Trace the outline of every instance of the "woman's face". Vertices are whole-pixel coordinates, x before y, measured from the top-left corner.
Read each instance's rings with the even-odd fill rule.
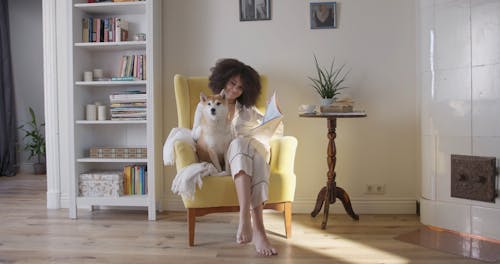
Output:
[[[237,99],[243,92],[243,86],[239,75],[230,78],[226,84],[224,91],[227,99],[231,101]]]

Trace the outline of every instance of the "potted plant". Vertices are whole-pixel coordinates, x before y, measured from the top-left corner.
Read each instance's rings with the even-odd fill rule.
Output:
[[[329,69],[323,68],[319,65],[318,61],[315,55],[314,56],[315,65],[317,73],[317,78],[309,77],[312,82],[313,87],[322,98],[321,105],[329,105],[333,103],[336,99],[337,95],[341,94],[340,90],[347,88],[347,86],[342,86],[347,77],[349,73],[349,71],[343,73],[346,64],[341,65],[340,67],[334,68],[335,58],[333,60]]]
[[[32,119],[17,128],[25,133],[23,139],[26,143],[25,144],[24,150],[29,151],[30,156],[27,158],[31,161],[36,156],[36,163],[33,164],[35,174],[45,174],[46,172],[45,156],[46,152],[46,145],[43,126],[44,128],[45,124],[43,123],[38,123],[33,109],[29,106],[29,112]]]

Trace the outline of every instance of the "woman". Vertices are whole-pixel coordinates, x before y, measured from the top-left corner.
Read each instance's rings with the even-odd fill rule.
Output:
[[[232,127],[235,138],[231,143],[228,150],[228,157],[231,174],[234,180],[240,208],[239,219],[239,225],[236,237],[237,243],[244,244],[253,241],[258,254],[269,256],[277,254],[277,250],[271,245],[265,232],[262,213],[263,206],[268,196],[268,187],[270,170],[268,162],[269,150],[268,142],[260,142],[253,138],[246,135],[249,130],[260,124],[263,116],[254,105],[261,92],[260,76],[253,68],[235,59],[222,59],[216,63],[209,78],[209,86],[215,95],[223,90],[228,101],[230,121],[232,119]],[[195,127],[198,114],[198,108],[195,115]]]

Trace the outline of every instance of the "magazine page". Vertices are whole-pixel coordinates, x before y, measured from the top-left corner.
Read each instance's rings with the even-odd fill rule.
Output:
[[[257,139],[262,142],[268,142],[271,137],[273,136],[281,121],[283,117],[283,115],[278,106],[276,99],[276,92],[274,92],[266,108],[266,111],[262,123],[258,126],[250,130],[249,134]]]

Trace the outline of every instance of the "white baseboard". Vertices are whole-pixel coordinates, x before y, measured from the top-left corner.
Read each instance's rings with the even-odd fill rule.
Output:
[[[352,207],[356,214],[416,214],[416,198],[408,197],[394,197],[396,198],[373,199],[367,200],[366,198],[352,199],[351,200]],[[309,214],[314,208],[316,200],[308,199],[296,199],[292,205],[294,213],[300,213]],[[176,199],[163,200],[164,210],[169,211],[184,211],[185,209],[181,199]],[[341,202],[337,201],[336,203],[330,206],[330,213],[337,214],[346,214],[345,210]]]
[[[352,207],[356,214],[416,214],[416,199],[411,197],[396,197],[392,198],[376,199],[356,198],[352,198],[351,201]],[[296,199],[292,205],[294,213],[309,214],[315,206],[316,200],[308,199]],[[181,199],[176,197],[176,198],[169,197],[162,200],[163,211],[185,211],[185,209]],[[345,210],[341,202],[337,200],[336,204],[330,205],[330,214],[346,214]],[[68,208],[68,202],[67,197],[61,197],[61,208]]]
[[[47,191],[47,209],[57,209],[61,208],[61,204],[62,200],[61,197],[61,193],[57,192],[51,192]],[[67,205],[67,202],[66,203]]]

